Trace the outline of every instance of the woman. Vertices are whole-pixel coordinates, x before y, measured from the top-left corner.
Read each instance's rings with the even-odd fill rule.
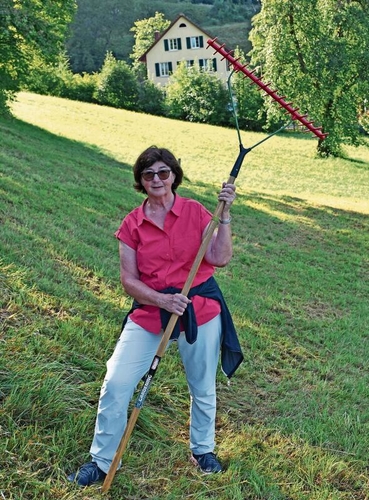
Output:
[[[143,203],[126,216],[116,233],[119,243],[121,282],[126,293],[134,298],[133,307],[124,320],[122,332],[112,356],[107,363],[107,373],[101,390],[94,437],[90,451],[92,460],[67,478],[83,487],[105,479],[127,423],[127,408],[137,384],[148,370],[155,355],[167,322],[173,313],[180,317],[171,338],[176,339],[185,371],[191,398],[190,444],[192,462],[207,474],[221,472],[222,468],[215,454],[216,374],[220,350],[222,350],[222,368],[228,376],[232,375],[243,359],[242,354],[229,312],[213,276],[215,267],[224,267],[231,259],[232,249],[230,208],[235,198],[235,185],[224,183],[218,198],[224,205],[218,230],[214,233],[187,298],[181,291],[213,215],[197,201],[180,197],[175,191],[182,181],[183,173],[179,163],[170,151],[152,146],[139,156],[134,166],[135,189],[147,195]]]

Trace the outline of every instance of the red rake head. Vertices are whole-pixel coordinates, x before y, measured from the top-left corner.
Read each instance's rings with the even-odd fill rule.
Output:
[[[251,71],[247,69],[247,65],[241,63],[228,52],[224,48],[224,44],[220,45],[215,41],[216,39],[207,40],[208,45],[215,49],[215,51],[222,55],[223,59],[227,59],[236,72],[241,72],[250,79],[255,84],[268,95],[273,98],[276,102],[290,114],[293,120],[297,120],[305,127],[320,139],[324,140],[328,134],[321,131],[322,127],[318,127],[314,126],[313,122],[308,120],[307,115],[302,115],[298,113],[299,108],[294,108],[291,102],[285,102],[285,96],[279,96],[276,90],[272,90],[269,86],[269,84],[266,84],[254,74],[255,70]]]

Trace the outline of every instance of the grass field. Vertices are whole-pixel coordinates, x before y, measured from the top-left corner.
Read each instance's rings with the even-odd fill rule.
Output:
[[[183,122],[25,93],[13,105],[15,119],[0,121],[0,499],[131,499],[318,500],[369,500],[369,380],[368,359],[369,337],[369,147],[349,148],[347,159],[320,160],[315,157],[316,141],[304,135],[286,134],[275,137],[249,153],[237,181],[238,195],[233,210],[234,258],[229,266],[217,271],[217,277],[234,318],[246,359],[229,384],[220,372],[218,382],[217,453],[227,469],[222,475],[203,477],[188,462],[188,392],[176,350],[172,347],[163,359],[110,492],[103,497],[98,485],[82,491],[66,482],[65,475],[87,460],[105,363],[114,347],[123,315],[131,303],[120,287],[117,244],[113,234],[125,214],[144,199],[132,189],[131,163],[144,148],[152,144],[171,148],[180,158],[187,178],[179,193],[196,198],[213,211],[220,182],[226,180],[239,150],[235,130]],[[264,138],[263,134],[243,133],[246,148]]]

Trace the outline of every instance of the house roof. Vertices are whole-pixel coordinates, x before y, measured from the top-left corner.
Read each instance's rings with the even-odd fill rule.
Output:
[[[139,61],[144,62],[146,62],[146,57],[147,53],[151,51],[154,46],[160,41],[173,26],[173,25],[177,23],[178,20],[182,18],[197,28],[205,35],[209,38],[213,39],[214,37],[196,24],[196,23],[191,20],[186,16],[183,14],[179,14],[171,23],[167,29],[159,35],[157,39],[154,42],[145,52],[139,59]]]

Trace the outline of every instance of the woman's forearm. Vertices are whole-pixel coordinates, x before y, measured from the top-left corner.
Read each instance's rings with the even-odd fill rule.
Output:
[[[231,227],[230,223],[222,224],[220,222],[218,228],[212,239],[208,249],[205,257],[207,262],[217,267],[223,267],[228,264],[232,257],[233,251],[232,238]],[[227,219],[220,219],[226,221],[230,219],[230,215]]]
[[[121,281],[125,292],[139,303],[143,305],[150,305],[159,307],[163,307],[163,294],[154,290],[138,279],[129,277],[129,278],[122,276]]]
[[[184,295],[180,293],[170,294],[164,294],[154,290],[141,281],[135,278],[127,278],[123,275],[121,279],[123,287],[126,293],[136,300],[139,303],[143,305],[149,305],[158,307],[166,310],[179,316],[181,316],[185,310],[187,306],[191,301]]]

